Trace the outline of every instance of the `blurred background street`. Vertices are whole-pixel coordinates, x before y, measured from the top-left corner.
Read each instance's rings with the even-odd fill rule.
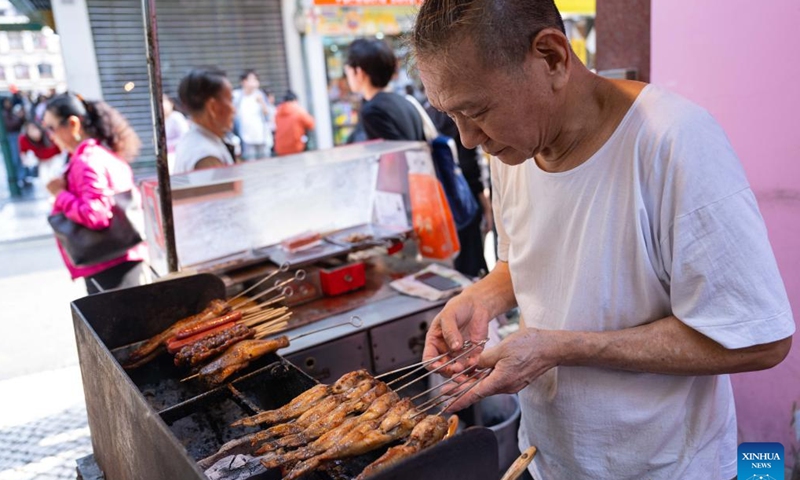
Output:
[[[51,480],[76,478],[75,460],[92,452],[69,304],[73,300],[85,295],[85,286],[79,282],[72,282],[64,268],[46,219],[50,207],[44,187],[37,182],[26,190],[24,198],[12,199],[5,182],[0,182],[0,288],[6,307],[2,315],[4,335],[0,336],[0,448],[0,480]],[[0,163],[0,178],[6,178],[4,167]]]

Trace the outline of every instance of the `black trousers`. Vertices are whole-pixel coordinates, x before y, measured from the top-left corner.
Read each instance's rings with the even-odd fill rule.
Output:
[[[454,268],[461,273],[470,277],[477,277],[488,271],[488,267],[486,263],[484,253],[483,236],[481,230],[481,222],[483,218],[482,212],[478,212],[470,223],[457,232],[461,249],[459,254],[454,261]]]
[[[103,271],[89,277],[84,277],[88,294],[90,295],[104,291],[121,288],[127,288],[140,285],[142,282],[144,271],[144,264],[140,261],[129,261],[115,266]]]

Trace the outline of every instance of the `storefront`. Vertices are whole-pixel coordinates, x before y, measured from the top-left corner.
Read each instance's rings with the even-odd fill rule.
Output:
[[[343,69],[347,54],[347,47],[355,39],[361,37],[374,37],[385,40],[392,45],[401,64],[400,74],[392,83],[392,88],[401,92],[408,84],[415,83],[406,65],[408,52],[402,41],[402,36],[411,30],[420,1],[413,0],[315,0],[313,5],[306,9],[303,16],[305,29],[304,42],[308,75],[317,121],[317,140],[321,148],[344,144],[352,133],[358,121],[358,112],[361,100],[348,89]]]
[[[307,68],[307,75],[310,85],[317,122],[316,134],[319,147],[323,148],[345,144],[357,125],[361,99],[349,90],[343,71],[347,56],[347,47],[355,39],[361,37],[373,37],[384,40],[392,46],[400,63],[398,74],[390,85],[391,90],[404,94],[407,86],[412,86],[418,94],[422,88],[415,70],[408,63],[409,52],[403,36],[411,31],[421,0],[314,0],[313,5],[306,9],[302,17]],[[563,15],[568,36],[579,58],[590,67],[594,69],[594,23],[596,0],[556,0],[557,4]]]

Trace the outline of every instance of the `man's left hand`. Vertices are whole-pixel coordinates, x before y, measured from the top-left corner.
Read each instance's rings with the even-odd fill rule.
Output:
[[[483,352],[477,365],[482,368],[493,368],[490,374],[455,403],[447,408],[449,412],[456,412],[486,397],[500,393],[517,393],[550,369],[558,365],[561,350],[560,332],[527,328],[512,334],[495,347]],[[470,380],[450,394],[457,395],[457,391],[463,391],[475,384],[475,380]]]

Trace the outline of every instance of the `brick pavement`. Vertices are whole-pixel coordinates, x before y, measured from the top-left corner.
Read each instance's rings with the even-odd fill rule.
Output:
[[[15,378],[0,382],[0,398],[4,398],[4,407],[0,414],[0,480],[56,480],[76,478],[76,460],[92,452],[90,437],[78,366]]]

